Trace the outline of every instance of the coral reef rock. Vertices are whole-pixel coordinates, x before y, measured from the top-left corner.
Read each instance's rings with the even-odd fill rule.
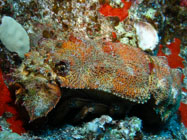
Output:
[[[35,139],[42,140],[53,140],[66,139],[80,140],[108,139],[125,139],[134,140],[132,139],[140,137],[137,135],[142,133],[141,129],[142,125],[142,124],[141,120],[139,118],[135,117],[126,118],[118,121],[117,120],[113,120],[110,116],[104,115],[102,115],[102,116],[91,121],[87,123],[85,123],[80,126],[65,125],[58,129],[53,130],[49,129],[46,130],[41,132],[39,136],[34,136],[30,134],[25,134],[21,136],[20,135],[16,135],[16,133],[11,133],[11,130],[10,130],[4,126],[5,127],[2,128],[7,130],[5,131],[0,132],[0,136],[5,140],[13,139],[18,140],[37,140]],[[5,122],[0,120],[0,124]],[[93,131],[93,128],[96,129]],[[94,127],[92,128],[89,126]]]

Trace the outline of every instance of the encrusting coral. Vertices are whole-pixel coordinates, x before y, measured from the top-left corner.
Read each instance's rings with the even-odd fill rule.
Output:
[[[177,108],[179,106],[181,83],[180,79],[181,75],[179,70],[174,69],[170,69],[166,60],[162,57],[154,57],[148,55],[139,49],[118,43],[77,40],[78,39],[71,40],[58,42],[56,46],[48,45],[51,47],[44,46],[45,50],[41,48],[39,51],[32,51],[26,55],[26,58],[21,66],[15,74],[17,83],[21,83],[24,88],[20,92],[16,92],[17,102],[21,101],[25,107],[29,115],[31,120],[45,116],[54,108],[62,95],[67,93],[60,92],[60,88],[75,89],[89,89],[99,91],[106,93],[137,104],[143,104],[149,101],[150,98],[154,100],[153,107],[156,112],[160,116],[161,120],[166,121]]]

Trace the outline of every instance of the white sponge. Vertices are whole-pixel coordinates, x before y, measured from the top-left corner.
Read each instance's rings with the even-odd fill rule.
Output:
[[[5,15],[2,19],[2,24],[0,26],[0,39],[5,47],[9,50],[9,51],[18,53],[19,56],[23,58],[25,53],[29,52],[30,48],[30,44],[29,37],[27,33],[23,27],[17,21],[10,17],[6,16]]]

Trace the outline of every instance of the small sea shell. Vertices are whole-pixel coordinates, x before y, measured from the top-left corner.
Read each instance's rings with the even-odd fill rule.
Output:
[[[158,37],[157,31],[155,29],[150,23],[144,22],[138,22],[134,24],[134,26],[136,29],[136,34],[138,38],[138,44],[141,49],[145,51],[145,50],[149,50],[153,51],[156,47],[156,44],[157,46],[159,40]]]

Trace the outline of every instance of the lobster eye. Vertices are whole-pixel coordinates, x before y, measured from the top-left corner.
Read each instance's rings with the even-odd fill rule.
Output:
[[[68,74],[69,68],[69,63],[65,61],[61,61],[55,64],[55,71],[58,75],[65,76]]]

